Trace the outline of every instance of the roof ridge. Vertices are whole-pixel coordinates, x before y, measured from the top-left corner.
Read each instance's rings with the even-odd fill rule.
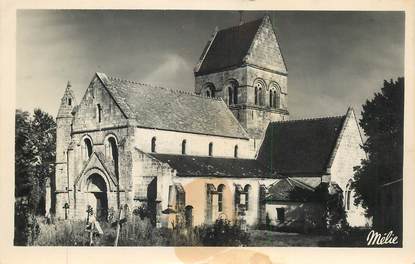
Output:
[[[179,89],[168,88],[166,87],[153,85],[148,83],[139,82],[139,81],[130,80],[112,76],[108,76],[107,75],[108,79],[113,80],[122,81],[149,87],[153,88],[157,88],[169,91],[169,92],[173,93],[186,94],[184,95],[194,96],[206,99],[212,99],[218,101],[219,101],[223,98],[219,97],[210,97],[205,95],[199,94],[193,93],[195,92],[186,91]]]
[[[310,121],[322,120],[329,119],[343,118],[347,115],[338,115],[334,116],[318,117],[307,118],[299,119],[290,120],[286,120],[274,121],[270,123],[288,123],[293,122]]]

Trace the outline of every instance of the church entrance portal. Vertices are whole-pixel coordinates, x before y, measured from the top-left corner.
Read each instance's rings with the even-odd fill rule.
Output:
[[[88,202],[93,208],[94,212],[96,215],[97,220],[102,221],[106,221],[108,216],[108,204],[107,189],[106,184],[104,180],[101,175],[97,174],[92,174],[87,181]]]

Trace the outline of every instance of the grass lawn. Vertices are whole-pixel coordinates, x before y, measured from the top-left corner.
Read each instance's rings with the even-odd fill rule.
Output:
[[[308,247],[319,246],[323,243],[331,242],[332,237],[328,235],[305,234],[291,233],[286,233],[263,230],[250,230],[250,241],[249,246],[256,246],[273,247],[296,246],[301,246]]]

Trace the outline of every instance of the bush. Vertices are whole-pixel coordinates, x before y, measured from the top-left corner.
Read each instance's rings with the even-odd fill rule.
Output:
[[[249,241],[249,234],[245,231],[241,229],[238,223],[231,224],[230,220],[222,219],[218,219],[213,226],[203,226],[198,228],[198,232],[202,243],[205,246],[244,246],[248,245]]]
[[[23,199],[17,199],[15,203],[14,234],[14,243],[16,246],[20,246],[33,245],[38,236],[40,232],[40,228],[38,223],[30,207],[27,203],[27,200]]]

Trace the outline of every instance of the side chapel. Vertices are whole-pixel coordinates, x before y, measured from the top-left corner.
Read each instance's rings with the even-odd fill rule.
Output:
[[[279,45],[276,33],[268,16],[260,19],[222,30],[214,30],[194,70],[195,82],[195,93],[153,86],[96,72],[78,105],[69,82],[62,98],[57,118],[56,175],[52,185],[51,198],[47,204],[59,218],[84,218],[89,204],[101,220],[108,218],[108,211],[126,207],[131,211],[144,207],[155,226],[169,226],[181,216],[187,225],[210,224],[220,217],[235,220],[243,215],[248,225],[253,226],[270,221],[271,225],[303,224],[321,215],[324,209],[322,202],[309,198],[321,186],[343,194],[347,220],[351,226],[363,226],[368,224],[362,209],[353,205],[350,187],[354,168],[366,155],[360,147],[362,140],[354,112],[349,108],[345,114],[340,116],[298,120],[289,120],[288,102],[287,70]]]

